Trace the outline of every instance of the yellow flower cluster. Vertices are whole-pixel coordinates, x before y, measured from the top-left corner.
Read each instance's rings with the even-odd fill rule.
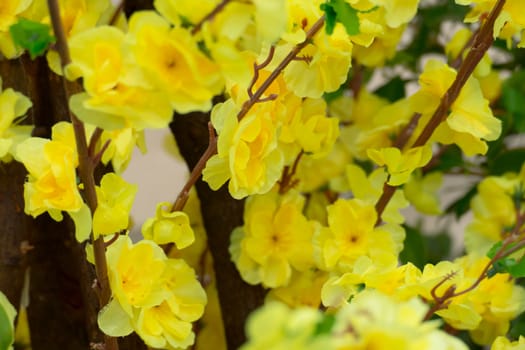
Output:
[[[292,310],[280,303],[269,303],[252,315],[247,324],[248,341],[240,350],[276,349],[343,350],[377,349],[398,349],[417,350],[434,349],[437,345],[440,349],[457,350],[466,350],[467,346],[460,340],[438,329],[439,323],[434,321],[424,322],[424,318],[428,308],[422,301],[416,298],[401,302],[376,291],[363,291],[355,296],[352,302],[332,315],[322,315],[317,309],[303,307]]]
[[[89,209],[83,201],[80,195],[76,175],[76,168],[78,164],[78,158],[75,141],[73,137],[71,125],[65,122],[59,122],[52,127],[52,140],[35,137],[28,138],[17,145],[14,155],[15,159],[24,164],[29,174],[28,179],[24,186],[25,213],[34,217],[46,212],[56,221],[62,221],[62,211],[66,211],[75,221],[77,231],[76,236],[79,241],[87,239],[91,230],[91,219]]]
[[[456,143],[467,156],[486,153],[488,147],[485,141],[492,141],[498,138],[501,132],[501,120],[494,117],[488,101],[484,96],[479,83],[475,77],[470,77],[456,100],[452,105],[450,112],[445,122],[441,123],[432,136],[431,140],[446,144]],[[413,135],[419,135],[423,127],[428,121],[449,87],[456,77],[456,71],[445,64],[436,60],[430,60],[426,63],[424,71],[420,76],[419,80],[421,87],[417,93],[410,97],[413,111],[423,114]]]
[[[471,201],[471,208],[474,215],[473,219],[466,228],[465,235],[465,243],[467,251],[472,252],[486,253],[495,243],[506,237],[512,230],[516,224],[516,204],[515,200],[520,200],[524,186],[525,180],[525,168],[523,168],[519,174],[513,173],[508,173],[502,176],[490,176],[485,178],[478,184],[477,193]]]
[[[503,8],[494,25],[494,37],[498,37],[507,41],[508,46],[511,46],[514,39],[518,38],[518,47],[525,47],[525,37],[523,33],[525,30],[525,4],[520,0],[507,0],[503,6]],[[466,15],[465,22],[470,23],[480,21],[482,17],[489,13],[496,3],[496,0],[455,0],[456,3],[460,5],[472,5],[472,7],[468,14]]]
[[[207,299],[206,294],[197,279],[193,270],[183,260],[167,258],[162,249],[151,241],[143,240],[133,245],[129,236],[120,236],[107,250],[110,285],[113,293],[113,297],[109,304],[102,309],[99,315],[98,324],[105,333],[112,336],[125,336],[134,331],[150,346],[156,348],[186,348],[194,343],[195,335],[192,329],[192,323],[202,316]]]
[[[114,173],[107,173],[102,178],[99,186],[96,187],[96,191],[98,203],[97,207],[93,215],[93,231],[95,240],[100,235],[113,234],[128,228],[129,224],[129,216],[138,187],[139,186],[130,184]]]
[[[190,221],[188,216],[186,213],[178,211],[171,211],[171,204],[167,202],[162,202],[157,205],[156,214],[154,218],[150,218],[145,221],[142,227],[142,233],[144,238],[155,242],[159,244],[175,243],[178,249],[182,249],[191,245],[195,239],[195,235],[190,225]]]
[[[302,213],[304,198],[293,190],[282,197],[275,190],[264,195],[252,196],[247,199],[244,217],[244,226],[238,228],[233,231],[231,239],[230,252],[234,261],[244,280],[251,284],[261,283],[265,286],[273,288],[288,285],[294,271],[305,271],[314,266],[311,240],[314,232],[314,224],[306,219]]]

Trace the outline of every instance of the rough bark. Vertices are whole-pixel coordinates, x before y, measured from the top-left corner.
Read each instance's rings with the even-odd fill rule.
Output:
[[[237,226],[242,225],[242,219],[244,202],[233,199],[224,185],[219,191],[213,191],[200,179],[195,186],[201,203],[201,210],[208,237],[208,243],[213,256],[217,287],[221,306],[228,349],[237,349],[245,340],[244,327],[247,316],[256,308],[262,304],[265,292],[261,287],[248,285],[241,278],[230,258],[228,250],[231,231]],[[191,113],[187,115],[176,115],[170,126],[177,142],[180,151],[190,169],[193,168],[208,145],[208,128],[209,114],[199,113]]]

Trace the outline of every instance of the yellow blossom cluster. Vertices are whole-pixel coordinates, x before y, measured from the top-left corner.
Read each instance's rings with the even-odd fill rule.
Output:
[[[162,249],[152,241],[144,240],[134,244],[128,236],[120,236],[107,250],[110,283],[113,296],[109,304],[102,309],[99,315],[98,324],[105,333],[112,336],[125,336],[134,331],[150,346],[156,348],[185,348],[194,343],[195,334],[192,329],[192,322],[201,317],[207,300],[205,291],[196,278],[195,273],[182,259],[168,259]]]
[[[518,47],[525,47],[525,37],[523,33],[525,29],[525,4],[520,0],[507,0],[504,4],[501,12],[494,24],[494,37],[498,37],[507,41],[508,46],[511,46],[515,39],[518,43]],[[460,5],[470,5],[472,6],[469,12],[465,18],[465,22],[470,23],[479,21],[489,13],[496,3],[496,0],[455,0],[456,3]]]
[[[402,302],[376,291],[363,291],[353,298],[352,303],[339,310],[334,314],[323,315],[317,309],[303,307],[292,310],[280,303],[269,303],[252,315],[247,324],[248,341],[240,350],[273,349],[319,349],[342,350],[375,349],[406,349],[410,350],[433,349],[439,344],[439,349],[464,350],[468,349],[460,340],[438,329],[439,323],[433,321],[423,322],[428,308],[421,300],[415,298]],[[260,332],[263,327],[266,332]]]

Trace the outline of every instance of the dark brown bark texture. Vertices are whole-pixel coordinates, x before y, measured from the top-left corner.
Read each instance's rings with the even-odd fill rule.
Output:
[[[96,319],[88,317],[87,309],[95,310],[96,304],[89,304],[91,290],[87,267],[81,259],[84,255],[81,247],[74,239],[72,227],[68,220],[58,223],[45,214],[36,219],[24,215],[23,188],[26,172],[23,166],[15,162],[2,164],[0,202],[0,282],[0,289],[7,292],[14,305],[19,306],[23,277],[27,273],[29,277],[29,296],[28,319],[31,330],[32,345],[34,350],[61,349],[89,349],[88,333],[94,330]],[[11,87],[29,97],[33,103],[27,122],[35,124],[34,136],[49,137],[52,125],[58,121],[67,119],[66,110],[67,106],[60,78],[50,72],[44,59],[40,58],[32,61],[25,56],[17,60],[0,60],[0,72],[5,88]],[[20,247],[24,240],[31,249],[24,252]]]
[[[221,306],[228,349],[238,349],[245,341],[244,329],[247,316],[263,303],[265,293],[262,287],[248,285],[241,278],[230,258],[228,250],[231,231],[242,224],[244,201],[235,200],[230,195],[225,185],[218,191],[212,191],[201,178],[196,184],[196,188],[201,204],[201,210],[208,237],[209,248],[213,256],[217,288]],[[174,135],[180,151],[190,169],[192,169],[206,149],[208,144],[208,128],[209,114],[203,113],[192,113],[185,115],[176,115],[170,126]]]
[[[14,161],[7,164],[0,164],[0,288],[15,306],[20,305],[20,298],[26,272],[29,277],[29,293],[28,320],[31,333],[32,349],[37,350],[73,350],[90,349],[90,343],[99,343],[103,339],[96,322],[98,303],[95,291],[92,287],[95,276],[93,267],[86,262],[84,247],[74,239],[74,226],[66,214],[62,222],[56,222],[46,214],[34,219],[24,214],[23,189],[26,173],[24,166]],[[33,104],[26,122],[34,124],[33,136],[50,138],[52,126],[59,121],[68,120],[67,102],[61,78],[50,71],[44,58],[38,58],[33,61],[25,55],[17,60],[0,60],[0,72],[4,88],[11,87],[29,97]],[[147,349],[136,335],[119,340],[122,350]],[[30,250],[21,249],[22,241]],[[99,176],[108,170],[98,169]]]

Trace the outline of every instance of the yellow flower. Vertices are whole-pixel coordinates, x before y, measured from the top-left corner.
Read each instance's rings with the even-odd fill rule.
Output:
[[[104,152],[101,161],[105,164],[111,163],[113,170],[116,174],[121,174],[127,167],[133,153],[134,147],[137,146],[142,153],[146,153],[146,148],[144,136],[144,131],[137,131],[132,128],[126,128],[117,130],[103,132],[98,145],[100,147],[108,142],[108,146]]]
[[[223,81],[217,66],[203,53],[199,49],[189,30],[180,27],[170,28],[169,23],[162,17],[152,12],[135,12],[131,18],[129,26],[131,47],[137,62],[145,71],[150,81],[161,90],[166,92],[168,98],[173,108],[180,113],[185,113],[197,110],[206,111],[212,107],[211,98],[223,90]]]
[[[251,194],[260,194],[268,192],[280,177],[283,167],[283,156],[277,145],[277,129],[273,119],[273,109],[270,102],[256,104],[241,121],[236,120],[239,107],[230,99],[224,103],[216,105],[212,112],[212,122],[218,133],[218,154],[213,156],[208,162],[203,172],[203,179],[209,184],[212,189],[216,190],[229,179],[229,191],[233,198],[239,199]]]
[[[293,270],[304,271],[313,266],[313,255],[311,241],[314,229],[314,225],[303,216],[302,211],[304,204],[304,198],[294,191],[289,192],[281,197],[275,190],[264,195],[252,196],[247,199],[244,217],[244,226],[236,229],[232,234],[230,250],[233,259],[244,280],[251,284],[261,283],[265,286],[273,288],[287,285],[290,280]]]
[[[446,144],[456,143],[468,156],[476,154],[484,154],[488,148],[485,142],[495,140],[501,134],[501,121],[493,116],[489,103],[484,97],[478,81],[474,77],[470,77],[461,91],[456,101],[452,104],[450,113],[445,122],[441,123],[434,133],[431,139]],[[414,135],[419,135],[421,129],[426,123],[437,107],[442,97],[456,77],[456,72],[445,64],[435,60],[428,60],[424,70],[419,79],[421,87],[420,91],[410,97],[414,110],[423,114]]]
[[[266,301],[276,300],[284,303],[291,307],[308,306],[315,308],[319,307],[321,303],[321,290],[329,275],[323,271],[312,269],[310,269],[303,272],[294,272],[288,285],[283,287],[274,288],[270,290],[266,297]]]
[[[389,27],[396,28],[402,25],[411,21],[411,20],[416,14],[418,6],[419,0],[379,0],[375,2],[381,6],[385,7],[385,21]]]
[[[383,148],[379,150],[373,149],[369,149],[367,153],[370,159],[379,166],[386,166],[389,176],[387,183],[393,186],[398,186],[405,183],[409,180],[411,173],[416,169],[424,166],[430,161],[432,154],[430,147],[426,146],[412,148],[403,153],[397,148],[393,147]]]
[[[138,316],[134,321],[135,329],[141,338],[150,346],[156,348],[164,348],[168,347],[179,348],[184,348],[193,344],[195,337],[193,331],[191,322],[195,321],[202,316],[207,299],[206,294],[196,277],[194,272],[183,260],[173,259],[168,259],[165,274],[165,288],[169,291],[170,295],[165,301],[158,305],[142,308]]]
[[[104,235],[117,233],[128,228],[130,212],[138,187],[137,185],[130,184],[114,173],[106,173],[103,177],[99,186],[95,187],[98,201],[98,205],[93,216],[93,231],[95,239],[100,235]]]
[[[436,215],[441,213],[439,201],[439,197],[437,192],[441,187],[443,180],[443,174],[439,172],[433,172],[424,176],[419,172],[414,172],[408,182],[403,186],[404,193],[406,197],[414,206],[420,212],[431,215]]]
[[[4,161],[10,161],[10,155],[14,150],[17,144],[30,136],[31,126],[25,126],[17,125],[16,118],[17,118],[25,114],[32,105],[31,101],[25,96],[17,92],[10,88],[3,90],[1,88],[2,81],[0,77],[0,110],[2,114],[0,121],[0,159]]]
[[[172,118],[172,110],[169,102],[164,93],[158,90],[154,90],[148,83],[143,74],[130,64],[130,54],[124,48],[124,33],[114,27],[100,26],[82,32],[72,37],[69,41],[72,63],[66,67],[66,76],[70,79],[83,78],[86,92],[73,95],[69,102],[70,109],[83,121],[100,127],[106,130],[114,130],[132,127],[139,130],[146,128],[165,128]]]
[[[50,215],[57,220],[61,220],[62,216],[59,211],[76,211],[80,209],[83,203],[78,190],[75,170],[78,163],[75,146],[58,141],[33,137],[27,139],[18,145],[15,155],[16,159],[24,164],[29,173],[28,182],[24,185],[25,212],[35,217],[48,210]],[[62,124],[57,124],[52,128],[55,132]]]
[[[520,335],[518,340],[516,341],[511,342],[507,337],[503,336],[498,336],[494,341],[490,349],[493,350],[521,350],[525,349],[525,339],[524,337]]]
[[[392,298],[375,291],[366,290],[360,293],[353,298],[351,303],[347,305],[338,312],[332,332],[339,335],[335,349],[407,349],[411,350],[432,349],[439,343],[439,348],[454,350],[468,350],[467,346],[458,339],[438,329],[438,322],[424,322],[424,318],[428,308],[421,300],[414,298],[403,302],[399,302]]]
[[[269,302],[253,313],[247,321],[246,330],[248,340],[239,350],[279,349],[298,350],[313,350],[334,349],[334,343],[327,334],[316,334],[317,325],[321,323],[323,316],[317,309],[303,307],[295,309],[290,309],[286,305],[276,302]]]
[[[17,21],[17,15],[24,11],[31,4],[32,0],[7,0],[3,2],[0,8],[0,31],[5,32],[9,30],[9,27]]]
[[[328,36],[323,30],[314,37],[313,41],[304,48],[298,56],[305,59],[293,61],[284,69],[284,79],[289,89],[294,92],[297,96],[302,97],[319,98],[326,92],[331,92],[337,90],[344,81],[346,81],[348,72],[351,66],[351,60],[352,44],[342,25],[337,25],[333,34]],[[291,50],[291,44],[283,44],[277,47],[274,62],[279,62],[278,58],[282,57]]]
[[[465,245],[468,252],[477,252],[481,254],[485,254],[491,246],[502,239],[502,235],[514,226],[516,217],[514,203],[512,197],[514,193],[519,187],[523,180],[515,174],[509,174],[499,177],[493,176],[483,179],[478,186],[478,192],[471,201],[471,208],[475,218],[467,225],[465,233]]]
[[[133,317],[133,307],[148,307],[158,305],[169,296],[169,292],[164,288],[162,288],[162,281],[161,277],[165,272],[167,264],[167,258],[161,248],[153,242],[144,240],[134,244],[128,236],[120,236],[117,241],[110,245],[107,250],[108,271],[111,288],[114,297],[128,316]]]
[[[9,32],[9,27],[16,23],[21,13],[28,8],[33,0],[4,0],[0,6],[0,53],[9,59],[13,58],[20,54],[20,50],[15,47]]]
[[[152,240],[159,244],[175,243],[178,249],[182,249],[187,247],[193,243],[195,239],[194,233],[190,225],[190,221],[186,213],[178,211],[171,211],[171,204],[168,202],[162,202],[157,205],[156,214],[154,218],[150,218],[145,221],[142,227],[142,233],[145,239]]]
[[[303,112],[300,119],[296,118],[296,123],[292,122],[296,139],[303,150],[307,153],[312,153],[314,157],[319,158],[327,155],[331,150],[339,134],[339,120],[336,118],[327,118],[325,114],[326,105],[321,102],[322,113],[308,113],[317,102],[307,99],[303,100]]]
[[[464,50],[465,47],[473,34],[471,30],[467,28],[462,28],[457,31],[449,42],[445,46],[445,52],[451,61],[457,59],[460,54],[462,55],[461,59],[464,59],[470,50],[471,49]],[[473,73],[476,78],[480,78],[488,75],[491,71],[492,61],[487,52],[483,57]]]
[[[525,47],[525,40],[521,32],[525,29],[525,4],[520,0],[507,0],[503,6],[502,10],[494,25],[494,37],[498,37],[507,40],[508,45],[510,46],[515,36],[521,37],[521,41],[518,43],[518,47]],[[465,22],[470,23],[479,21],[484,14],[489,13],[496,3],[496,0],[456,0],[455,2],[460,5],[473,5],[469,13],[466,15]]]
[[[102,309],[98,317],[98,324],[102,331],[111,336],[125,336],[135,330],[145,342],[149,346],[156,348],[184,348],[193,344],[195,336],[193,332],[191,323],[201,317],[206,303],[206,295],[202,287],[196,278],[194,271],[182,260],[176,259],[168,259],[161,248],[152,241],[143,240],[133,245],[129,236],[120,236],[107,250],[108,271],[113,297],[109,304]]]
[[[394,226],[386,225],[375,227],[377,216],[374,206],[357,199],[338,199],[335,203],[327,207],[328,215],[328,227],[324,227],[316,231],[313,242],[316,261],[320,268],[327,270],[340,270],[344,271],[351,270],[357,259],[365,255],[375,261],[388,263],[397,259],[397,255],[403,246],[399,243],[404,239],[404,233],[399,234],[391,230]]]
[[[353,100],[349,97],[343,96],[330,104],[330,112],[347,123],[341,130],[341,138],[345,145],[354,157],[363,160],[367,160],[367,150],[371,148],[380,148],[392,146],[392,136],[396,134],[400,130],[403,125],[407,124],[414,113],[407,99],[403,99],[389,105],[388,101],[376,95],[372,94],[365,89],[361,89],[358,96]]]

